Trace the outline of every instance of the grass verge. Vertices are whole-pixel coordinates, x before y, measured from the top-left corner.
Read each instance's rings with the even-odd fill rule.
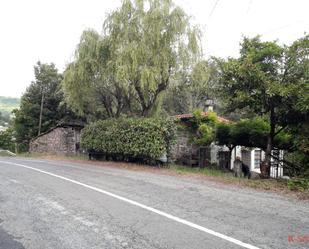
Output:
[[[188,178],[193,178],[201,180],[206,180],[221,184],[239,187],[246,187],[254,189],[272,192],[295,197],[302,200],[309,200],[309,189],[293,188],[289,188],[290,181],[278,179],[257,179],[235,178],[232,173],[213,168],[200,168],[196,167],[194,168],[173,164],[166,167],[157,167],[132,163],[89,160],[87,155],[69,156],[61,156],[46,154],[35,154],[24,153],[18,155],[24,157],[47,159],[52,160],[61,160],[79,163],[85,163],[98,166],[121,168],[136,171],[145,171],[167,175],[170,175]]]

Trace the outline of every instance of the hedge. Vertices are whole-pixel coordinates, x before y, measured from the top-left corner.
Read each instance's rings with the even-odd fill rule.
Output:
[[[170,148],[175,138],[175,123],[171,120],[144,118],[124,118],[120,119],[114,119],[102,120],[89,124],[82,130],[81,139],[81,146],[89,151],[101,153],[112,156],[121,156],[127,158],[134,158],[157,159],[165,154],[169,155]]]

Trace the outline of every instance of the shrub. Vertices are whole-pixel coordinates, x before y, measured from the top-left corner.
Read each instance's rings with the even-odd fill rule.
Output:
[[[12,128],[9,128],[3,131],[0,131],[0,149],[8,150],[13,152],[15,151],[15,147],[13,130]]]
[[[285,153],[284,158],[286,162],[285,165],[285,171],[287,175],[291,176],[295,176],[309,179],[309,154],[301,151],[295,151],[293,152],[289,152]]]
[[[205,146],[211,144],[215,139],[215,128],[218,123],[218,118],[216,113],[214,112],[207,112],[207,116],[206,114],[205,116],[201,110],[197,110],[193,112],[193,118],[190,120],[189,124],[194,134],[192,138],[193,143],[201,146]]]
[[[81,136],[81,144],[86,150],[102,153],[109,156],[119,156],[125,158],[132,158],[157,159],[166,153],[169,154],[171,146],[174,140],[175,134],[175,125],[173,121],[169,120],[145,118],[124,118],[122,119],[111,119],[98,121],[90,124],[83,129]]]
[[[212,142],[213,142],[215,138],[215,134],[214,129],[212,126],[205,124],[201,124],[198,129],[197,131],[197,135],[195,136],[193,141],[195,144],[203,146],[208,145]]]
[[[287,185],[290,190],[295,191],[302,191],[309,190],[309,179],[299,178],[294,178],[296,179],[292,179],[288,181]]]

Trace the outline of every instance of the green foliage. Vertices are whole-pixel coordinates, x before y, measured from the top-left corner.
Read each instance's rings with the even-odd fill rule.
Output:
[[[169,169],[170,169],[177,172],[178,173],[184,173],[182,174],[190,173],[203,174],[201,175],[220,177],[229,177],[229,173],[227,173],[215,167],[206,167],[202,168],[194,167],[190,167],[179,165],[170,165]]]
[[[218,123],[216,131],[216,140],[219,145],[226,145],[230,150],[238,144],[237,140],[232,134],[232,130],[234,126],[232,123]]]
[[[229,111],[237,109],[249,108],[257,114],[266,116],[268,118],[270,127],[266,139],[266,167],[270,168],[270,155],[275,143],[275,137],[283,131],[283,128],[303,122],[306,118],[309,108],[309,93],[308,89],[309,77],[309,36],[307,35],[296,41],[290,46],[281,46],[274,42],[262,42],[258,36],[252,39],[245,38],[241,45],[240,56],[238,59],[230,58],[226,61],[221,63],[221,72],[219,92],[221,93],[221,98],[225,101]],[[263,175],[268,170],[263,170]]]
[[[246,119],[231,123],[220,123],[217,125],[216,136],[216,140],[219,145],[225,145],[231,149],[232,149],[236,146],[257,147],[265,151],[267,147],[267,138],[270,128],[269,122],[262,118],[255,118],[253,119]],[[298,149],[296,142],[298,139],[294,137],[293,133],[287,131],[283,131],[274,138],[274,147],[283,150],[285,150],[283,163],[285,168],[285,174],[291,176],[309,176],[309,159],[308,152],[302,151]],[[304,140],[300,141],[304,143]]]
[[[63,103],[63,95],[60,89],[60,83],[63,77],[58,72],[54,64],[43,64],[39,62],[34,66],[35,79],[26,90],[21,99],[20,108],[13,111],[15,115],[14,124],[13,124],[16,135],[16,140],[21,149],[25,150],[30,139],[38,135],[38,131],[40,111],[40,107],[43,93],[44,97],[43,102],[42,123],[41,132],[44,132],[54,126],[65,117],[73,117],[71,112],[70,112]]]
[[[265,150],[267,145],[267,137],[270,129],[270,125],[265,119],[258,117],[250,119],[243,119],[237,122],[231,123],[218,123],[216,133],[216,139],[219,145],[225,145],[229,147],[241,146],[252,147],[256,147]],[[293,145],[291,142],[291,134],[286,132],[282,132],[274,139],[274,147],[281,149],[290,149]]]
[[[187,121],[187,125],[191,130],[194,134],[192,139],[194,143],[199,145],[204,146],[208,145],[215,140],[215,132],[216,126],[218,122],[218,118],[215,112],[208,112],[206,116],[201,110],[195,110],[193,113],[193,118],[192,118]]]
[[[290,128],[289,131],[291,135],[284,140],[289,142],[287,143],[292,143],[292,145],[285,155],[285,169],[288,175],[295,176],[300,176],[309,178],[309,125],[308,120],[307,122],[298,124]]]
[[[207,106],[207,100],[211,99],[213,100],[215,96],[215,87],[218,81],[219,71],[217,64],[213,59],[199,61],[192,66],[192,71],[187,74],[184,73],[180,75],[172,81],[170,86],[167,91],[164,101],[163,107],[165,111],[171,115],[174,115],[182,113],[191,113],[197,109],[201,109],[205,110]]]
[[[184,73],[190,70],[191,65],[196,61],[200,54],[199,43],[199,29],[191,26],[188,17],[181,8],[177,7],[169,0],[154,0],[136,1],[124,0],[121,7],[109,14],[104,22],[102,36],[93,31],[84,31],[77,49],[74,63],[70,64],[64,74],[63,87],[67,101],[75,110],[85,115],[91,114],[96,117],[143,116],[150,116],[153,112],[153,108],[160,103],[160,96],[167,88],[172,80],[179,72]]]
[[[238,145],[241,145],[249,147],[254,147],[265,148],[267,140],[264,138],[266,138],[269,131],[269,125],[264,119],[260,118],[257,118],[253,119],[245,119],[235,123],[232,127],[233,127],[231,131],[231,136],[233,137],[234,141],[237,141]]]
[[[215,126],[218,122],[218,118],[216,113],[214,112],[207,112],[207,115],[204,114],[206,113],[199,109],[193,112],[193,117],[190,121],[196,125],[193,126],[198,126],[204,123]]]
[[[9,128],[3,131],[0,131],[0,149],[8,150],[12,152],[16,151],[15,150],[14,135],[13,129],[11,128]]]
[[[298,150],[295,151],[285,153],[284,157],[285,163],[285,171],[287,175],[292,176],[304,177],[308,179],[309,179],[309,154]]]
[[[207,116],[205,118],[205,122],[209,123],[213,125],[216,125],[218,122],[218,117],[216,113],[214,112],[209,111],[208,113],[207,111]]]
[[[246,119],[233,123],[221,123],[217,125],[216,135],[216,139],[219,145],[225,145],[231,148],[239,145],[249,147],[256,147],[265,148],[265,137],[269,129],[268,123],[264,120],[260,118],[254,119]]]
[[[308,121],[304,123],[301,123],[291,128],[290,132],[293,134],[293,141],[296,149],[301,152],[308,155],[309,158],[309,123]]]
[[[213,143],[214,139],[215,135],[214,128],[209,125],[205,124],[201,124],[198,129],[197,132],[197,136],[194,140],[195,143],[199,145],[209,145],[212,141]]]
[[[249,107],[259,114],[268,114],[272,110],[276,118],[274,122],[283,124],[300,121],[287,119],[293,115],[304,113],[309,107],[307,107],[308,103],[304,103],[308,98],[308,86],[309,74],[308,76],[309,64],[308,58],[309,50],[309,43],[308,36],[296,41],[289,47],[281,47],[275,42],[262,42],[258,37],[251,39],[245,38],[242,45],[240,58],[236,59],[231,58],[225,62],[221,63],[221,81],[220,90],[223,98],[228,105],[229,109],[232,110],[239,108]]]
[[[170,120],[165,120],[138,118],[129,118],[123,119],[110,119],[98,121],[90,124],[82,130],[81,143],[84,148],[90,151],[102,152],[107,155],[113,155],[126,157],[155,159],[159,158],[166,153],[168,154],[175,135],[174,126],[174,122]]]
[[[296,179],[292,179],[288,181],[287,185],[290,190],[295,191],[299,191],[303,192],[304,191],[309,190],[309,179],[295,178]]]

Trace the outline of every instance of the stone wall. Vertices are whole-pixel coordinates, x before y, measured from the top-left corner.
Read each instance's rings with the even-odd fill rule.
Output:
[[[187,130],[182,129],[177,131],[176,137],[176,141],[171,150],[171,160],[175,162],[179,162],[182,163],[192,155],[193,155],[193,158],[198,157],[198,151],[199,147],[191,143],[191,133]]]
[[[80,129],[76,129],[72,127],[56,127],[51,131],[36,138],[30,142],[30,146],[29,151],[32,153],[48,153],[62,155],[72,155],[77,153],[76,147],[80,140]]]
[[[219,157],[219,152],[228,152],[228,148],[225,146],[219,146],[214,143],[206,147],[204,146],[201,147],[192,143],[191,140],[192,135],[190,131],[186,129],[178,129],[176,136],[176,141],[171,150],[171,160],[178,163],[191,165],[194,164],[203,167],[209,166],[211,164],[215,164],[219,165],[226,162],[220,162],[227,159]]]

